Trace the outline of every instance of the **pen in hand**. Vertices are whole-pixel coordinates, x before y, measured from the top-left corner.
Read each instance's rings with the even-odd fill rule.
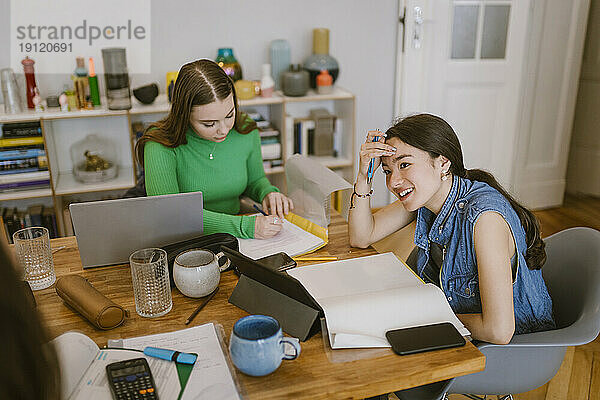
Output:
[[[268,216],[268,214],[263,210],[255,204],[253,204],[253,208],[259,212],[264,216]]]
[[[374,171],[374,162],[375,162],[374,158],[371,158],[370,160],[368,169],[367,174],[367,184],[369,184],[371,183]],[[373,142],[378,142],[379,140],[379,136],[376,136],[373,138]]]

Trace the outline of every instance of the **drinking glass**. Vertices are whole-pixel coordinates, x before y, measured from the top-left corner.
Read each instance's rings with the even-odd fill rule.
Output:
[[[134,295],[135,299],[136,311],[141,317],[158,317],[167,314],[172,308],[172,301],[169,274],[167,263],[167,253],[163,250],[159,248],[147,248],[136,251],[130,255],[130,262]]]
[[[16,257],[24,273],[24,279],[29,282],[32,290],[37,290],[44,289],[54,284],[56,280],[56,276],[54,271],[53,258],[51,249],[48,229],[44,227],[29,227],[18,231],[13,234],[13,242],[15,246]]]

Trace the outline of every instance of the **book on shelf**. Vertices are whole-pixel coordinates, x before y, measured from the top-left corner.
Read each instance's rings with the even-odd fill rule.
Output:
[[[42,205],[32,205],[27,208],[27,214],[29,214],[31,222],[31,226],[42,226],[42,214],[44,206]]]
[[[54,238],[57,237],[57,229],[55,213],[53,207],[45,207],[42,205],[31,205],[25,210],[19,210],[15,207],[8,207],[0,211],[3,221],[3,226],[8,237],[12,242],[12,234],[20,229],[36,226],[42,226],[48,229],[50,238]]]
[[[314,120],[307,118],[295,118],[294,121],[294,138],[293,142],[294,144],[293,153],[297,154],[308,155],[310,154],[309,145],[309,138],[314,132],[315,125]]]
[[[44,207],[42,213],[42,225],[46,227],[49,231],[50,238],[54,238],[58,237],[58,233],[56,217],[54,209],[49,207]]]
[[[5,160],[0,160],[0,171],[18,171],[24,169],[38,168],[40,170],[44,170],[48,168],[48,164],[47,159],[45,154],[41,156],[35,156],[26,158],[22,158]]]
[[[332,123],[328,125],[323,123],[317,124],[320,120],[316,121],[310,117],[306,118],[297,118],[293,119],[293,136],[291,141],[292,145],[291,148],[288,143],[288,154],[299,154],[307,156],[329,156],[338,157],[341,153],[341,128],[342,124],[341,119],[330,116],[326,120]]]
[[[0,175],[0,184],[12,183],[17,182],[23,182],[45,180],[49,180],[50,176],[48,170],[40,171],[36,171],[30,172],[23,172],[19,173],[9,174]]]
[[[35,136],[41,136],[42,134],[41,125],[39,121],[33,121],[29,122],[8,123],[2,124],[2,137],[5,138],[28,137]]]
[[[281,144],[279,143],[273,143],[269,144],[265,144],[261,145],[261,153],[263,160],[270,160],[277,159],[281,158]]]
[[[49,187],[50,182],[48,178],[43,180],[37,180],[20,182],[4,183],[0,183],[0,191],[19,190],[25,190],[36,189],[40,188]]]
[[[14,148],[10,148],[9,150],[0,150],[0,161],[24,159],[36,157],[46,157],[46,153],[43,145],[35,145],[31,146],[22,146]]]
[[[279,132],[277,129],[270,127],[266,127],[268,128],[260,129],[259,130],[259,134],[261,138],[274,137],[275,137],[279,136]]]
[[[442,289],[432,284],[426,284],[405,264],[392,253],[385,253],[376,255],[307,266],[289,270],[288,274],[299,280],[312,297],[317,301],[324,311],[330,345],[332,349],[349,348],[390,347],[385,335],[386,331],[445,322],[451,322],[463,336],[471,335],[452,310]]]
[[[36,136],[34,137],[8,138],[4,138],[0,139],[0,148],[5,148],[21,146],[39,145],[44,143],[43,136]]]

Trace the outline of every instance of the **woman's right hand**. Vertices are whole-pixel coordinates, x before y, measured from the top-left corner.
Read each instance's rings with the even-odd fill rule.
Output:
[[[256,216],[254,238],[259,239],[267,239],[272,237],[278,234],[281,230],[283,221],[276,215],[269,215],[267,216],[259,215]]]
[[[367,177],[369,164],[371,159],[374,159],[374,164],[373,173],[378,168],[381,162],[380,156],[390,156],[395,154],[396,149],[392,146],[385,144],[385,134],[377,130],[368,131],[366,141],[361,146],[359,154],[360,155],[359,168],[359,175]],[[374,139],[378,136],[379,141],[375,142]]]

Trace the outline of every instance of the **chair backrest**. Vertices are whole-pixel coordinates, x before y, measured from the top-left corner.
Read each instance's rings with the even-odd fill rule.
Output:
[[[589,228],[579,227],[563,230],[545,239],[547,256],[547,261],[541,270],[553,303],[555,320],[559,329],[570,325],[580,318],[583,314],[594,323],[600,325],[600,231]]]

